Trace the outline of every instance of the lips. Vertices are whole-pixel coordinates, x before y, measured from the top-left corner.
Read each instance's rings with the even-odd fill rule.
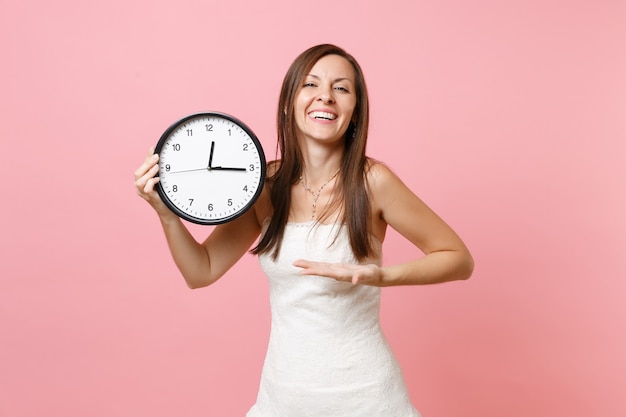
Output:
[[[309,112],[309,116],[317,120],[321,120],[330,121],[337,119],[337,115],[329,112],[321,111],[314,111],[310,113]]]

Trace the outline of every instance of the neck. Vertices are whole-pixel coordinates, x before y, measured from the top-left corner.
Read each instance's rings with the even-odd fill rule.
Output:
[[[343,147],[339,148],[330,149],[326,147],[310,147],[302,148],[303,160],[302,177],[309,186],[319,186],[333,176],[340,170],[342,158]]]

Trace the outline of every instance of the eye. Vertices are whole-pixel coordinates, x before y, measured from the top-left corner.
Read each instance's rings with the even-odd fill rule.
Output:
[[[311,82],[307,82],[302,86],[305,87],[315,87],[316,85],[315,83]]]
[[[337,86],[336,88],[335,86],[335,89],[341,92],[345,93],[349,93],[349,90],[345,87],[341,86]]]

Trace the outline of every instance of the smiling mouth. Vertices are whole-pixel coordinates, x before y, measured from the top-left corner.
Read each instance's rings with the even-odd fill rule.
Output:
[[[335,120],[338,116],[327,112],[316,111],[310,113],[310,116],[317,120]]]

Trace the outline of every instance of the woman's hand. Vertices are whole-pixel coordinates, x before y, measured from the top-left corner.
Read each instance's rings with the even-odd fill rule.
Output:
[[[316,275],[331,278],[337,281],[350,282],[355,285],[359,284],[377,286],[382,282],[382,271],[380,267],[374,264],[368,264],[362,265],[358,264],[317,262],[305,260],[298,260],[293,263],[294,266],[302,268],[301,275]]]
[[[135,184],[137,194],[149,203],[155,210],[160,217],[174,215],[163,202],[155,189],[156,184],[159,182],[159,177],[154,177],[158,172],[159,167],[158,166],[159,155],[154,153],[152,148],[144,161],[134,174]]]

